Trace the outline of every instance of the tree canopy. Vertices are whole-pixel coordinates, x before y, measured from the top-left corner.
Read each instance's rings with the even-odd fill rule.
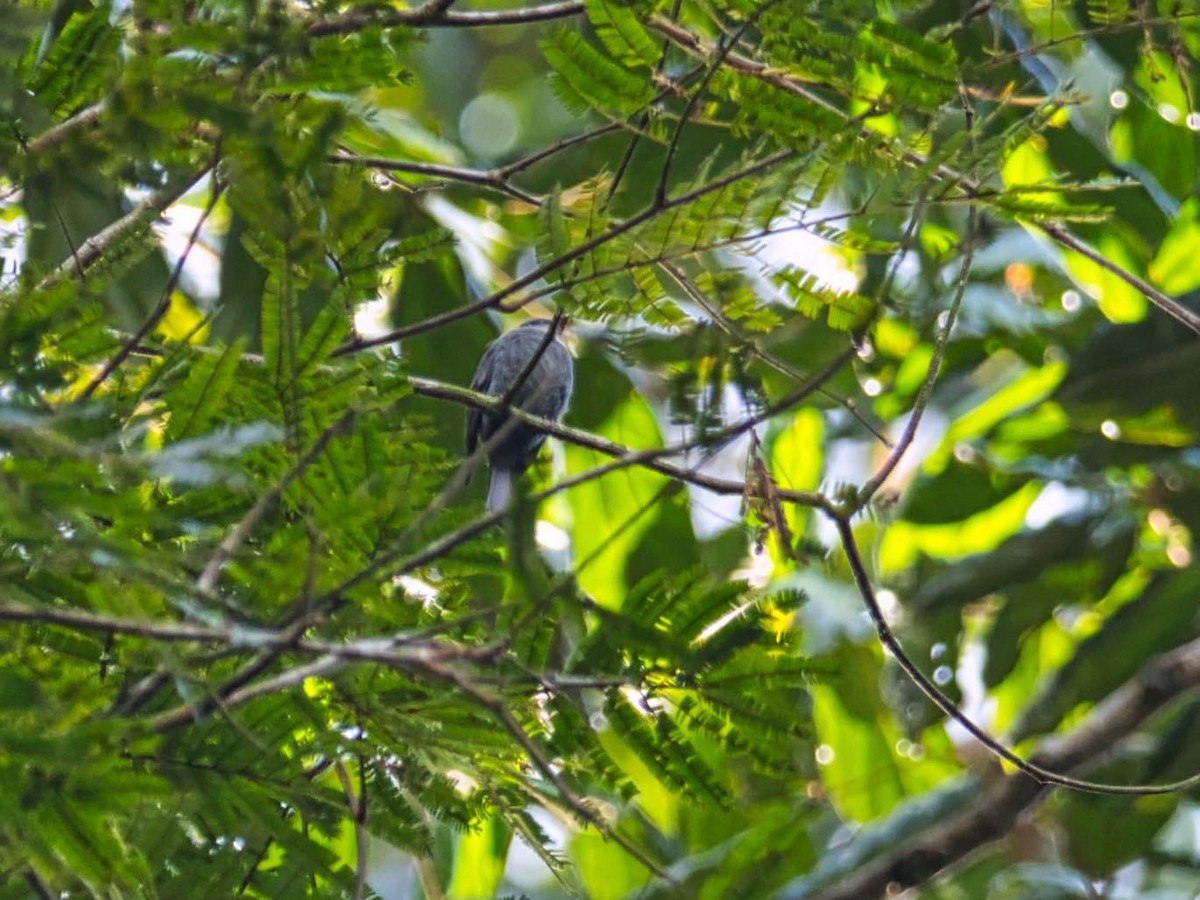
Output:
[[[1196,136],[1200,11],[1167,0],[924,0],[444,0],[359,6],[327,0],[25,0],[4,10],[0,65],[0,897],[873,897],[903,886],[941,897],[1183,897],[1200,893],[1195,775],[1200,771],[1200,579],[1192,539],[1200,524],[1200,209]],[[530,420],[553,436],[507,510],[483,511],[483,452],[463,454],[464,416],[504,404],[466,389],[483,349],[503,328],[562,313],[577,387],[564,424]]]

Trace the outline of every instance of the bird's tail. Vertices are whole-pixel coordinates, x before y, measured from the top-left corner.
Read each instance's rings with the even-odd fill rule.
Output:
[[[508,469],[494,468],[491,471],[490,483],[487,498],[487,507],[489,511],[495,512],[507,506],[511,497],[512,485],[512,471]]]

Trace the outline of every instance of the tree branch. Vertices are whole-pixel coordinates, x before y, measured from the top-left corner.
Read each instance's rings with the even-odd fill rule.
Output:
[[[80,244],[76,252],[40,281],[34,290],[39,291],[51,289],[69,278],[85,275],[118,242],[148,227],[168,208],[188,191],[192,185],[212,169],[206,168],[194,177],[168,185],[139,202],[125,215]]]
[[[284,476],[262,495],[226,537],[209,560],[197,582],[197,589],[204,594],[211,593],[215,588],[222,568],[249,536],[258,522],[293,481],[302,474],[321,454],[333,438],[348,428],[356,415],[354,409],[348,409],[331,425],[324,429],[309,449],[288,471]]]
[[[309,24],[306,30],[310,37],[351,34],[372,27],[389,28],[403,26],[418,28],[461,28],[527,24],[577,16],[584,12],[584,4],[575,0],[568,0],[515,9],[453,12],[447,8],[452,4],[439,0],[430,0],[415,9],[362,8],[350,11],[340,16],[317,20]]]
[[[756,24],[759,18],[780,0],[763,0],[728,39],[727,43],[722,46],[718,45],[715,55],[706,65],[705,71],[699,85],[690,95],[667,145],[664,159],[653,196],[652,206],[661,207],[666,201],[671,170],[679,147],[683,132],[697,105],[728,54],[748,30]],[[665,50],[661,59],[666,57]]]
[[[679,454],[700,445],[698,440],[670,447],[647,450],[634,450],[591,433],[532,415],[517,407],[507,412],[511,417],[567,442],[588,448],[620,460],[627,458],[637,464],[672,478],[702,487],[720,494],[740,494],[744,492],[744,483],[693,472],[681,466],[663,461],[661,457]],[[493,398],[453,385],[428,379],[414,377],[408,380],[416,394],[447,400],[493,413],[499,411],[499,398]],[[731,435],[738,434],[785,409],[812,393],[825,378],[819,374],[796,391],[758,413],[704,438],[705,443],[726,440]],[[820,492],[780,490],[781,497],[789,502],[822,509],[830,508],[830,501]],[[842,366],[853,352],[853,348],[839,355],[826,369]]]
[[[222,710],[229,710],[257,698],[302,686],[306,679],[326,676],[348,665],[351,661],[340,656],[326,655],[306,664],[285,670],[277,675],[245,686],[221,699],[219,705]],[[153,716],[145,722],[151,731],[161,734],[201,720],[206,711],[191,703],[186,703]]]
[[[887,623],[867,573],[848,516],[834,514],[833,520],[838,530],[855,583],[862,597],[881,643],[913,683],[945,714],[964,728],[992,753],[1008,762],[1037,784],[1062,786],[1085,792],[1109,795],[1144,796],[1171,793],[1192,788],[1200,783],[1200,774],[1174,782],[1157,785],[1128,785],[1106,784],[1072,777],[1051,769],[1044,763],[1034,759],[1026,759],[985,731],[958,708],[912,661]]]
[[[1030,227],[1040,230],[1058,244],[1081,254],[1133,287],[1160,309],[1200,336],[1200,316],[1132,273],[1117,265],[1076,238],[1062,225],[1034,220],[1022,220]],[[792,77],[776,68],[736,53],[726,52],[725,62],[733,69],[797,96],[841,117],[848,123],[853,120],[845,112],[816,93],[806,83]],[[722,52],[720,48],[660,15],[649,20],[649,26],[684,49],[703,58]],[[939,162],[933,169],[937,176],[962,187],[972,198],[983,199],[986,192],[977,181]],[[892,151],[898,158],[917,168],[930,164],[925,156],[895,142],[889,142]],[[873,141],[886,141],[877,133],[863,129],[863,136]]]
[[[931,396],[967,285],[974,257],[974,246],[976,211],[972,204],[968,212],[967,233],[962,242],[963,255],[953,299],[946,313],[945,322],[936,335],[933,351],[927,371],[901,435],[876,473],[861,486],[854,501],[853,509],[857,510],[868,504],[899,463],[911,445]]]
[[[439,164],[354,155],[348,151],[344,151],[329,157],[329,161],[336,164],[358,164],[384,172],[395,172],[439,178],[488,188],[534,206],[540,206],[544,198],[512,185],[498,169],[483,171]]]
[[[224,184],[219,181],[214,172],[209,200],[197,221],[163,289],[159,302],[134,333],[124,341],[118,351],[101,369],[80,393],[80,399],[89,399],[104,382],[134,351],[159,323],[169,310],[173,294],[189,255],[196,243],[203,226],[213,211],[224,189]]]
[[[501,307],[502,302],[557,270],[643,224],[667,210],[677,208],[741,180],[761,173],[795,156],[795,152],[789,149],[778,152],[727,175],[671,199],[659,206],[649,206],[636,215],[614,224],[606,231],[556,256],[486,297],[474,302],[371,339],[359,339],[348,342],[335,350],[333,356],[347,355],[416,335],[428,332],[495,307],[500,307],[510,312],[524,305],[526,300],[519,301],[511,308]]]
[[[970,792],[963,808],[943,818],[913,838],[891,848],[886,854],[854,867],[823,886],[812,884],[811,877],[801,878],[781,896],[821,900],[846,900],[883,895],[890,885],[908,887],[922,884],[949,866],[959,862],[973,852],[1009,834],[1020,816],[1046,795],[1047,788],[1020,774],[1001,776],[996,771],[980,792]],[[1104,699],[1079,726],[1069,732],[1043,741],[1033,758],[1040,767],[1062,771],[1089,770],[1100,764],[1119,742],[1174,699],[1200,687],[1200,638],[1151,660],[1139,673]],[[878,828],[888,828],[886,820]]]
[[[102,100],[81,110],[62,122],[58,123],[24,145],[25,153],[32,155],[43,152],[61,143],[77,130],[94,125],[107,110],[108,106],[107,100]]]

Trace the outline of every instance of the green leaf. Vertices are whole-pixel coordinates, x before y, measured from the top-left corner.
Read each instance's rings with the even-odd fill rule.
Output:
[[[843,292],[821,286],[816,275],[791,267],[777,269],[773,276],[776,283],[786,292],[800,314],[810,318],[817,318],[827,310],[829,328],[839,331],[850,331],[865,322],[875,305],[871,299],[853,292]]]
[[[170,392],[169,397],[172,414],[167,426],[166,439],[172,443],[202,433],[223,408],[227,395],[233,387],[240,363],[242,345],[240,342],[226,347],[216,354],[198,353],[193,356],[187,376],[179,386]]]
[[[1148,270],[1151,281],[1165,292],[1172,295],[1179,295],[1200,287],[1200,265],[1195,254],[1196,248],[1200,243],[1200,205],[1193,197],[1182,205]]]
[[[633,115],[647,105],[654,95],[653,87],[645,77],[630,71],[600,52],[575,31],[557,30],[542,45],[543,53],[556,74],[553,82],[557,94],[570,109],[580,111],[597,107],[624,118]]]
[[[626,66],[655,66],[663,54],[661,48],[638,18],[633,8],[608,0],[585,0],[586,13],[598,36],[610,54]]]

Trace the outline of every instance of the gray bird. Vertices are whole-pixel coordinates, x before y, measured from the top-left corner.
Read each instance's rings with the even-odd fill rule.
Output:
[[[472,408],[467,417],[466,447],[468,455],[481,443],[487,443],[502,427],[505,431],[486,452],[491,472],[487,509],[494,511],[504,508],[509,502],[513,480],[526,470],[533,461],[546,435],[521,422],[511,422],[508,415],[492,415]],[[471,383],[472,390],[501,398],[518,379],[541,348],[552,320],[534,320],[526,322],[499,337],[486,348]],[[512,398],[512,406],[542,418],[558,421],[566,411],[573,386],[573,359],[556,336],[550,340]]]

